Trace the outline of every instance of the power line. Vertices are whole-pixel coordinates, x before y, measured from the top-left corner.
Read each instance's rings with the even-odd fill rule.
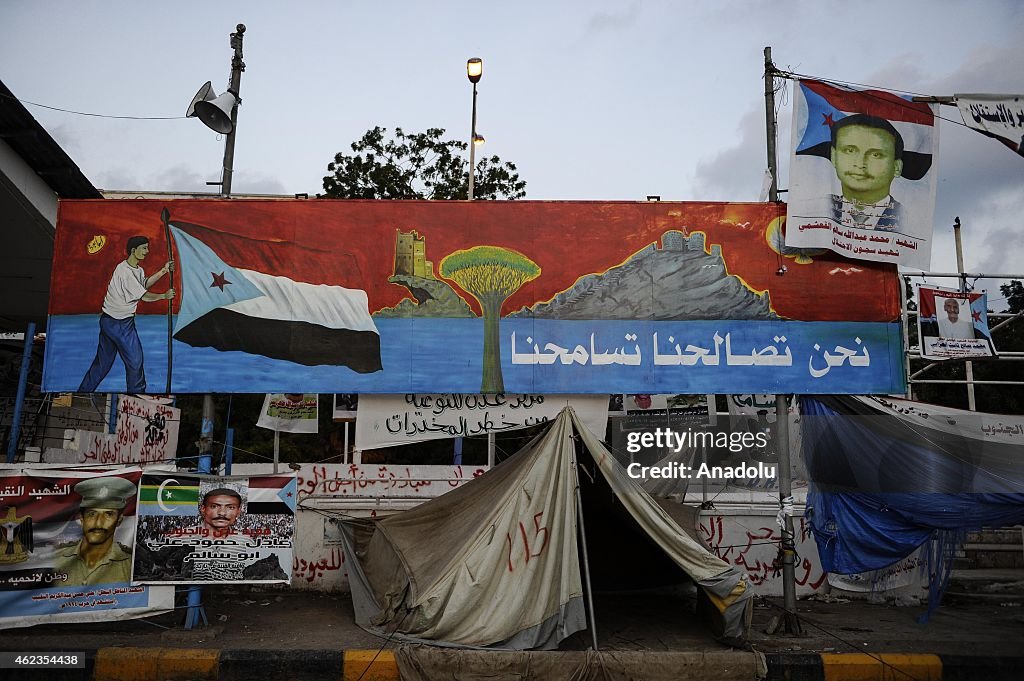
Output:
[[[839,85],[847,88],[854,87],[863,87],[898,94],[906,94],[923,97],[931,97],[926,94],[874,85],[826,78],[776,69],[776,75],[781,78],[801,80],[805,79],[818,81],[832,85]],[[885,100],[872,94],[868,91],[857,91],[860,95],[909,109],[915,109],[912,102],[898,103]],[[944,117],[935,113],[935,118],[955,124],[971,130],[976,130],[962,121]]]
[[[77,111],[43,104],[26,100],[20,99],[16,97],[0,93],[0,97],[16,101],[24,105],[29,105],[59,112],[91,117],[128,120],[175,120],[187,118],[184,116],[167,116],[163,117],[153,116],[138,116],[112,115]]]

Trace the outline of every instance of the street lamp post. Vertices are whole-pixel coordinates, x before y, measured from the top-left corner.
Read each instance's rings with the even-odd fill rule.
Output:
[[[467,76],[472,85],[472,111],[469,156],[469,166],[468,199],[473,201],[474,197],[475,163],[475,148],[477,144],[482,143],[483,138],[477,134],[476,127],[477,84],[482,76],[482,60],[477,57],[467,60]]]

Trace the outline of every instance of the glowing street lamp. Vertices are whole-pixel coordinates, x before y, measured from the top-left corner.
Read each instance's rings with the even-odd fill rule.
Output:
[[[474,197],[475,163],[475,147],[484,142],[484,138],[476,133],[476,118],[477,84],[481,80],[483,70],[482,59],[475,57],[468,60],[466,66],[467,76],[472,85],[472,107],[471,130],[469,155],[469,168],[468,199],[473,201]]]

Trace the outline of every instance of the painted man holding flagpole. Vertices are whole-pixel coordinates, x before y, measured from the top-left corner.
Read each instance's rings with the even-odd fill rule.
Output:
[[[175,291],[172,287],[162,293],[153,293],[149,291],[161,278],[174,270],[174,261],[170,260],[154,274],[147,277],[141,265],[149,253],[149,239],[144,236],[131,236],[126,245],[127,258],[116,266],[109,282],[102,307],[97,354],[78,389],[80,393],[93,393],[110,370],[116,356],[120,356],[125,366],[128,393],[146,393],[146,383],[143,359],[143,348],[136,328],[135,319],[138,303],[174,299]]]

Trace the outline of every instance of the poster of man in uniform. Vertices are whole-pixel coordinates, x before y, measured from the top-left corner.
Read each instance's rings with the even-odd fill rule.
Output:
[[[296,479],[294,475],[234,477],[185,475],[169,472],[143,474],[140,486],[139,521],[132,576],[135,582],[169,584],[222,583],[280,583],[289,581],[295,526]]]
[[[919,309],[918,328],[922,357],[933,359],[995,357],[996,350],[992,341],[987,318],[987,295],[983,293],[962,293],[956,290],[920,286],[918,290]]]
[[[848,89],[822,82],[806,80],[798,82],[794,96],[794,115],[786,245],[807,248],[827,248],[846,257],[907,265],[927,269],[930,262],[932,223],[936,186],[935,156],[938,149],[933,105],[918,103],[886,91]]]
[[[157,614],[173,608],[173,588],[152,588],[131,585],[131,565],[137,518],[136,493],[142,469],[131,468],[108,472],[55,470],[23,471],[10,469],[0,472],[0,629],[55,621],[76,622],[131,618]]]

